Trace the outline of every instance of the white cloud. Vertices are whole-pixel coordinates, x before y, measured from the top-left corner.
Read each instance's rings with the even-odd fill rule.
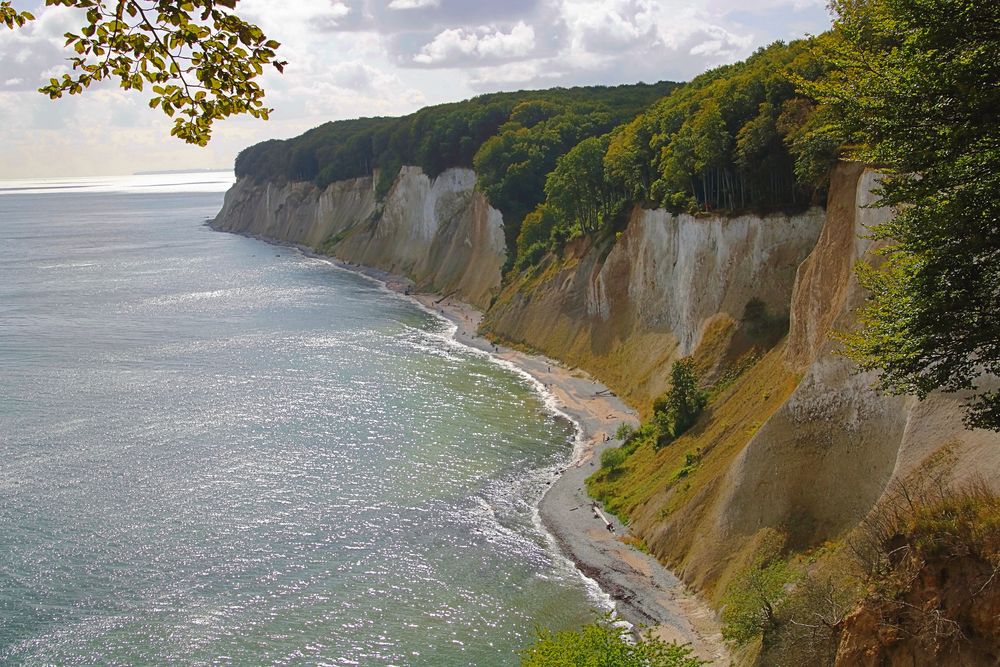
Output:
[[[749,54],[754,41],[752,32],[744,28],[738,32],[732,27],[726,25],[727,21],[724,15],[709,13],[698,6],[676,1],[667,3],[644,0],[639,3],[640,9],[636,16],[636,20],[647,26],[659,43],[670,49],[679,50],[696,48],[691,42],[703,43],[712,40],[720,43],[713,53],[719,54],[734,58]],[[707,55],[707,51],[693,55]]]
[[[388,5],[388,9],[399,10],[419,9],[433,7],[438,7],[440,4],[440,0],[391,0]]]
[[[632,43],[647,34],[650,27],[641,25],[629,14],[635,14],[630,0],[565,0],[562,4],[560,13],[568,29],[571,50],[602,50],[603,45],[618,47]]]
[[[469,76],[470,83],[476,87],[493,89],[501,88],[506,84],[523,84],[540,80],[557,78],[559,74],[548,70],[549,61],[544,59],[535,60],[478,68],[470,71]]]
[[[350,14],[350,8],[342,2],[332,2],[327,14],[329,16],[336,20],[340,19]]]
[[[534,28],[523,21],[519,21],[508,34],[499,29],[480,28],[473,30],[463,28],[443,30],[431,42],[427,44],[413,57],[413,61],[425,65],[456,64],[473,59],[488,59],[499,60],[520,58],[528,55],[535,47],[535,35]]]

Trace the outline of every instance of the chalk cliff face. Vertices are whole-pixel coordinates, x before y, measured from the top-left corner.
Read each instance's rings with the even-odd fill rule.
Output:
[[[1000,488],[1000,437],[994,432],[966,430],[962,423],[961,395],[934,393],[923,402],[911,397],[890,397],[873,390],[874,374],[858,374],[852,362],[840,355],[829,333],[853,326],[853,311],[866,298],[853,273],[854,262],[865,260],[871,242],[863,238],[868,228],[885,220],[891,211],[867,207],[874,201],[875,173],[847,164],[834,173],[826,221],[815,248],[798,269],[791,301],[790,332],[784,346],[776,349],[763,384],[751,371],[743,387],[737,386],[712,411],[723,416],[733,405],[758,400],[754,414],[760,426],[747,431],[741,445],[718,447],[700,433],[693,434],[689,446],[704,447],[704,471],[694,471],[689,482],[693,492],[662,487],[632,509],[633,526],[655,553],[674,565],[690,583],[705,589],[721,589],[738,562],[768,529],[784,532],[792,548],[804,548],[843,536],[862,519],[896,481],[903,481],[917,470],[930,468],[955,482],[980,477],[993,488]],[[776,405],[755,398],[763,391],[775,391],[786,377],[800,378],[791,393]]]
[[[567,261],[551,268],[540,278],[527,277],[507,287],[485,318],[485,331],[523,344],[593,372],[637,408],[645,412],[654,397],[666,390],[670,364],[677,358],[693,354],[701,357],[707,370],[738,355],[756,342],[747,332],[746,307],[754,301],[768,321],[779,322],[787,318],[796,269],[814,246],[823,224],[823,211],[817,208],[800,215],[742,216],[736,218],[675,216],[662,210],[635,209],[626,229],[608,253],[599,248],[580,249]]]
[[[481,308],[487,307],[500,286],[500,272],[506,257],[502,221],[499,211],[489,206],[482,194],[475,189],[475,173],[467,169],[449,169],[432,180],[417,167],[403,167],[384,202],[377,202],[371,177],[333,183],[322,191],[308,183],[258,184],[241,178],[226,195],[224,206],[212,224],[217,229],[320,248],[338,258],[378,268],[411,278],[420,288],[453,294]]]
[[[853,326],[853,311],[866,297],[851,269],[872,243],[862,238],[867,229],[888,219],[890,210],[867,208],[874,201],[875,173],[855,169],[840,172],[833,188],[829,216],[818,246],[800,268],[792,304],[792,322],[785,363],[804,373],[798,387],[785,404],[760,429],[735,462],[725,484],[717,527],[723,533],[745,534],[767,525],[794,525],[792,539],[805,545],[836,535],[855,524],[883,494],[893,480],[900,480],[929,462],[946,467],[953,478],[967,479],[979,470],[994,487],[1000,480],[1000,437],[992,432],[964,429],[960,395],[936,392],[922,402],[912,397],[889,397],[874,391],[875,374],[856,374],[853,363],[836,353],[837,344],[821,333]],[[799,473],[782,477],[766,473],[776,464]]]

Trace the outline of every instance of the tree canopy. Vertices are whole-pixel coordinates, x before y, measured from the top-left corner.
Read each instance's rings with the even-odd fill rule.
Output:
[[[653,402],[654,422],[657,426],[657,445],[661,446],[673,441],[692,427],[707,404],[708,396],[699,386],[699,378],[692,358],[686,357],[674,362],[671,368],[671,387],[665,394]]]
[[[874,238],[886,241],[881,267],[862,266],[860,281],[872,294],[859,315],[860,328],[844,337],[849,355],[864,369],[881,371],[881,387],[889,392],[923,397],[935,389],[974,392],[967,406],[967,424],[1000,431],[1000,391],[979,388],[980,378],[1000,373],[1000,152],[1000,4],[975,0],[835,0],[832,5],[838,16],[827,53],[835,66],[826,78],[808,89],[833,110],[844,135],[853,140],[855,157],[882,170],[879,205],[896,207],[896,216],[871,231]]]
[[[524,222],[520,232],[530,238],[517,240],[518,266],[532,265],[567,239],[581,235],[595,236],[615,228],[620,215],[631,202],[679,211],[729,210],[767,210],[804,207],[823,200],[830,170],[837,160],[842,139],[827,110],[808,95],[797,90],[796,83],[817,79],[827,68],[816,48],[826,38],[814,38],[786,44],[778,42],[759,50],[746,61],[712,70],[677,88],[632,119],[613,128],[607,135],[589,137],[565,152],[546,179],[545,200]]]
[[[555,633],[545,630],[539,630],[536,642],[521,653],[521,667],[698,667],[707,663],[693,655],[689,646],[666,642],[648,633],[643,640],[633,641],[628,630],[605,619],[585,626],[577,630],[569,630]]]
[[[814,50],[816,38],[786,44],[778,42],[759,50],[746,61],[708,71],[662,100],[614,134],[605,161],[610,172],[632,199],[672,208],[763,209],[806,204],[822,196],[828,171],[836,161],[838,144],[834,139],[825,145],[804,141],[805,136],[813,137],[822,125],[813,101],[796,91],[795,80],[817,78],[826,67]],[[822,169],[805,169],[808,161],[825,165]]]
[[[67,47],[73,48],[72,72],[51,80],[40,91],[55,99],[65,94],[80,94],[94,82],[116,80],[123,89],[141,91],[148,86],[154,94],[148,104],[175,118],[171,134],[189,143],[207,145],[214,121],[242,113],[266,120],[271,110],[264,106],[264,91],[255,80],[269,64],[281,72],[285,63],[275,59],[278,42],[267,38],[260,28],[241,19],[233,12],[239,0],[113,0],[45,0],[45,5],[77,8],[85,14],[80,31],[65,33]],[[16,10],[8,0],[0,1],[0,22],[14,30],[35,19],[30,12]]]

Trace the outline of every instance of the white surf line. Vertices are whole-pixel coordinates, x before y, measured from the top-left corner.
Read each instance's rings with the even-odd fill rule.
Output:
[[[582,452],[587,440],[581,423],[565,411],[560,399],[538,379],[527,370],[508,360],[501,358],[490,352],[468,344],[458,339],[459,324],[441,312],[427,306],[413,295],[399,292],[388,287],[387,281],[365,272],[366,267],[349,265],[333,258],[327,258],[304,252],[301,248],[291,246],[305,257],[319,261],[339,270],[363,277],[375,285],[383,292],[408,302],[447,325],[447,334],[439,336],[445,341],[459,347],[464,351],[482,357],[527,381],[550,413],[569,422],[574,431],[572,452],[563,464],[535,470],[539,474],[551,469],[553,475],[560,476],[560,472],[574,463]],[[598,581],[584,574],[559,546],[554,536],[543,524],[540,514],[540,504],[544,492],[532,506],[532,522],[537,531],[544,537],[550,553],[556,557],[565,570],[575,573],[582,581],[589,598],[598,608],[611,613],[617,622],[627,623],[618,617],[616,604],[613,597],[601,587]],[[543,361],[552,361],[540,356]]]
[[[578,420],[565,411],[562,402],[544,383],[522,367],[489,351],[467,344],[458,338],[459,324],[446,315],[427,306],[412,295],[401,295],[383,284],[384,288],[393,293],[404,297],[425,312],[447,325],[448,335],[440,335],[446,342],[457,346],[467,352],[484,358],[496,365],[523,378],[541,399],[544,406],[550,413],[569,422],[573,430],[573,448],[568,458],[560,464],[537,469],[535,474],[559,477],[564,470],[573,464],[586,442],[583,426]],[[543,536],[549,551],[565,571],[574,573],[583,583],[588,596],[598,609],[611,613],[617,622],[628,623],[617,616],[617,607],[613,597],[603,589],[598,581],[584,574],[564,552],[553,535],[545,526],[541,519],[540,504],[544,494],[544,490],[532,505],[532,523],[538,533]]]
[[[542,382],[527,370],[510,361],[496,356],[491,352],[465,343],[458,338],[459,324],[440,312],[428,307],[411,294],[406,294],[390,288],[385,280],[369,273],[364,269],[374,270],[389,276],[388,272],[361,265],[348,264],[336,258],[322,256],[307,248],[294,244],[286,244],[255,236],[249,237],[273,245],[283,246],[296,252],[302,257],[320,262],[340,271],[346,272],[366,279],[384,293],[398,299],[404,300],[447,325],[449,329],[448,335],[440,335],[442,340],[460,347],[463,351],[484,357],[491,362],[523,378],[542,399],[542,403],[550,413],[569,422],[574,430],[573,448],[569,458],[561,465],[538,469],[538,474],[550,469],[555,477],[561,476],[560,470],[564,470],[574,463],[583,451],[586,441],[581,423],[565,411],[561,402]],[[549,550],[566,571],[571,571],[583,582],[585,591],[596,607],[610,613],[615,622],[633,627],[617,614],[617,607],[613,597],[594,579],[585,575],[563,551],[554,537],[541,520],[540,505],[544,492],[532,506],[532,523],[545,540]],[[540,356],[538,358],[547,362],[552,361]]]

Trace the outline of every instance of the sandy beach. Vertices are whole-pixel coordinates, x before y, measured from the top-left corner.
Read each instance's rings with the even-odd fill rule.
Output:
[[[697,655],[718,665],[728,664],[729,660],[716,614],[653,557],[620,541],[629,531],[613,515],[602,513],[613,525],[614,533],[608,530],[603,519],[591,510],[592,500],[586,493],[584,481],[599,465],[600,454],[606,448],[620,445],[613,434],[620,423],[638,424],[637,414],[604,386],[579,369],[568,369],[555,361],[492,343],[476,334],[482,315],[476,309],[455,299],[429,294],[414,294],[416,300],[456,324],[455,338],[464,344],[486,351],[521,368],[547,387],[560,406],[580,427],[582,447],[578,447],[571,462],[554,481],[540,504],[540,514],[544,525],[583,574],[593,579],[615,600],[618,614],[633,625],[652,629],[656,635],[667,640],[690,644]]]

